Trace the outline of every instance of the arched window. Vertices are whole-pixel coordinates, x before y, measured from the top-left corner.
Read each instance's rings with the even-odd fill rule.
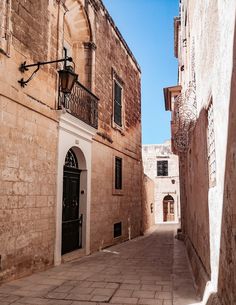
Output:
[[[165,196],[163,200],[166,201],[174,201],[174,200],[172,196],[168,194],[168,195]]]
[[[67,153],[65,160],[65,164],[63,165],[66,167],[75,168],[79,168],[77,159],[75,154],[71,148]]]

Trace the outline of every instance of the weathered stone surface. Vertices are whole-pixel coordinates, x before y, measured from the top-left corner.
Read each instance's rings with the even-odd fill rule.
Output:
[[[68,47],[68,55],[73,56],[76,71],[79,75],[79,80],[99,97],[99,128],[93,144],[92,178],[91,211],[91,219],[91,250],[94,251],[104,247],[139,235],[141,228],[142,169],[141,158],[141,118],[140,73],[138,65],[101,2],[94,6],[90,1],[84,8],[84,1],[69,0],[65,1],[30,0],[22,1],[17,0],[6,2],[12,7],[7,11],[5,3],[0,5],[0,32],[7,31],[6,27],[2,28],[2,23],[9,14],[9,30],[12,36],[8,57],[5,51],[0,54],[1,65],[0,82],[0,211],[0,281],[4,281],[46,268],[53,265],[56,235],[56,223],[62,220],[60,214],[56,220],[57,206],[56,202],[58,159],[58,102],[58,71],[63,65],[55,64],[42,66],[25,88],[20,87],[18,80],[22,78],[27,79],[36,67],[31,68],[22,75],[18,68],[25,60],[27,64],[58,59],[63,57],[63,46]],[[119,129],[112,123],[113,107],[113,82],[114,70],[119,79],[123,81],[123,128]],[[123,159],[124,169],[122,194],[114,194],[114,162],[113,157],[118,154]],[[122,220],[122,238],[113,239],[114,223]],[[84,278],[90,275],[74,274],[75,279]],[[107,301],[100,296],[96,295],[98,301]],[[82,254],[89,253],[89,244]],[[96,36],[96,46],[93,40]],[[111,286],[103,289],[113,289]],[[60,245],[56,251],[60,252]],[[68,10],[65,15],[65,6]]]
[[[182,102],[191,106],[190,110],[195,112],[196,117],[192,123],[194,127],[186,132],[188,144],[184,152],[180,152],[180,179],[182,214],[182,231],[186,236],[186,243],[198,290],[203,299],[203,304],[215,304],[234,305],[236,301],[236,293],[235,268],[236,264],[235,249],[235,129],[235,73],[234,69],[235,63],[235,17],[236,3],[232,0],[227,1],[227,6],[219,2],[217,6],[211,2],[191,2],[182,0],[180,10],[180,19],[175,23],[176,29],[176,53],[179,59],[179,83],[182,87],[183,97],[190,88],[194,88],[194,103],[191,105],[188,97]],[[183,112],[179,120],[192,114]],[[173,108],[178,104],[173,100]],[[177,124],[174,128],[182,129]],[[176,107],[175,114],[180,113]],[[174,141],[174,134],[176,130],[172,128]]]

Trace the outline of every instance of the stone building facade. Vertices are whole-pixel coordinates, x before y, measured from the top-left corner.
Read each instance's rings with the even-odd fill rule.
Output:
[[[236,40],[235,36],[236,24],[236,2],[232,0],[222,1],[192,1],[182,0],[180,4],[180,16],[175,18],[175,54],[178,59],[179,66],[178,73],[179,85],[164,89],[166,110],[172,111],[172,146],[175,152],[179,154],[180,164],[180,185],[182,212],[181,224],[199,295],[202,297],[202,304],[214,304],[231,305],[236,304],[236,281],[235,272],[236,268],[235,243],[235,180],[236,176],[235,165],[235,125],[236,89],[235,74]]]
[[[25,275],[74,258],[139,235],[141,228],[142,168],[141,155],[141,122],[140,69],[133,55],[103,4],[101,0],[56,0],[16,1],[1,1],[0,6],[0,114],[0,259],[0,282]],[[71,93],[64,95],[59,87],[59,79],[57,71],[63,69],[63,63],[44,64],[23,89],[18,81],[22,78],[26,81],[37,67],[30,67],[24,74],[19,71],[19,67],[24,61],[28,64],[63,59],[66,55],[73,58],[74,70],[79,76],[79,80],[74,86]]]
[[[155,212],[155,223],[161,223],[178,222],[180,217],[180,205],[179,182],[179,169],[178,156],[173,154],[171,150],[171,145],[170,141],[166,141],[166,142],[162,144],[158,144],[142,145],[142,155],[144,171],[145,175],[154,181],[154,203],[153,201]]]

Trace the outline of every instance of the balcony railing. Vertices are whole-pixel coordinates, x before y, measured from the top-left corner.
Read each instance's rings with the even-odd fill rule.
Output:
[[[74,86],[70,94],[64,94],[59,91],[59,98],[58,109],[64,108],[67,112],[91,126],[97,129],[98,127],[98,98],[79,82],[77,81]]]

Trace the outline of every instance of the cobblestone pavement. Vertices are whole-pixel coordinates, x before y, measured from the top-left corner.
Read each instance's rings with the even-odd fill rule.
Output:
[[[0,286],[0,305],[7,305],[11,304],[18,305],[38,305],[42,304],[53,305],[104,305],[108,303],[113,305],[120,304],[163,305],[191,305],[200,303],[196,298],[191,275],[189,269],[183,242],[174,239],[174,232],[176,232],[176,226],[163,225],[157,227],[149,234],[144,236],[107,249],[84,258],[52,268],[46,271],[18,280]]]

